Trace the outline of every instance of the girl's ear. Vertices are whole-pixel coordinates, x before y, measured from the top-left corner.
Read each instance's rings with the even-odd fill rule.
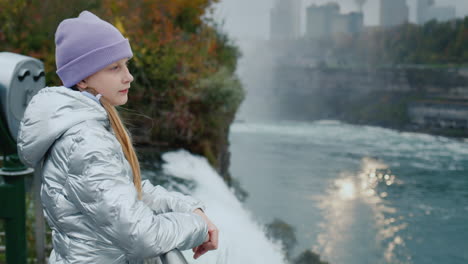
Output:
[[[76,85],[80,91],[81,91],[87,88],[88,86],[86,82],[86,80],[81,80],[83,81],[78,82]]]

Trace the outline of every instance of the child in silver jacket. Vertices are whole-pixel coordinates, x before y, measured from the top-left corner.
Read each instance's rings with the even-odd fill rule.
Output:
[[[217,229],[203,212],[203,205],[196,199],[174,192],[170,192],[159,186],[153,186],[148,180],[140,181],[138,161],[119,118],[113,107],[126,103],[132,77],[125,64],[132,55],[128,40],[124,38],[116,28],[89,12],[83,11],[79,17],[62,21],[56,32],[56,50],[57,72],[65,86],[44,88],[30,101],[20,126],[18,137],[18,152],[22,161],[28,166],[42,169],[41,198],[46,218],[52,230],[53,249],[48,263],[141,263],[146,259],[156,257],[175,248],[195,250],[195,259],[207,251],[217,248]]]

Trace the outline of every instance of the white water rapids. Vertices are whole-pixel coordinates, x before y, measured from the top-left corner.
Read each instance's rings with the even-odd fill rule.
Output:
[[[218,250],[208,252],[197,260],[192,259],[193,252],[189,251],[182,252],[190,263],[223,264],[260,264],[264,263],[273,264],[281,264],[285,263],[281,247],[277,244],[272,242],[267,239],[262,227],[253,220],[251,213],[244,208],[242,204],[229,189],[218,174],[208,163],[205,158],[193,155],[186,151],[180,150],[181,151],[167,153],[163,155],[164,164],[163,169],[165,173],[183,179],[192,180],[196,182],[196,187],[191,195],[203,201],[206,206],[206,213],[217,226],[220,231],[219,246]]]

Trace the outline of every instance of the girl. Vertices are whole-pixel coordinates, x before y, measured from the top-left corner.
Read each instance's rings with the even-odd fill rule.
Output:
[[[49,263],[141,263],[146,259],[152,258],[176,248],[183,250],[193,248],[195,258],[218,247],[218,230],[203,212],[203,206],[198,200],[175,192],[169,192],[159,186],[154,186],[147,180],[141,181],[139,164],[129,136],[114,106],[125,104],[133,77],[128,71],[127,63],[132,54],[129,43],[116,28],[88,11],[84,11],[77,18],[67,19],[61,22],[55,34],[57,73],[65,86],[44,88],[30,101],[20,126],[18,137],[18,152],[23,162],[31,167],[42,168],[41,198],[46,218],[52,230],[53,248]]]

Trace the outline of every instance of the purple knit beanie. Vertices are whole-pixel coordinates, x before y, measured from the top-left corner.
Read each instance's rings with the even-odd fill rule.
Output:
[[[88,11],[84,11],[76,18],[66,19],[60,23],[55,34],[57,73],[65,87],[71,87],[87,77],[102,69],[108,65],[124,58],[129,58],[133,56],[128,39],[124,38],[117,28]]]

